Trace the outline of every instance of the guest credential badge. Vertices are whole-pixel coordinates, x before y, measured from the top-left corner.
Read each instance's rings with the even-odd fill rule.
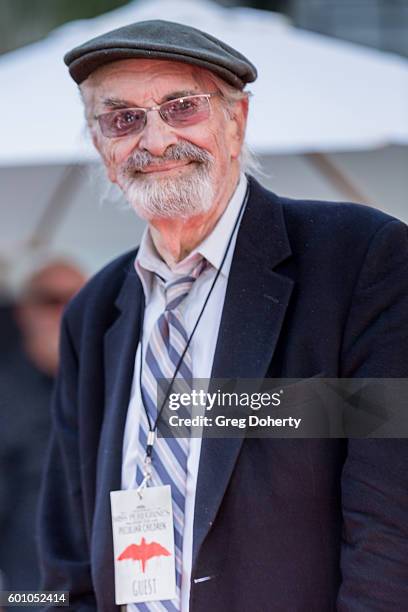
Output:
[[[171,492],[170,485],[146,487],[141,490],[112,491],[110,495],[111,499],[114,552],[115,582],[115,600],[117,605],[172,599],[176,596],[174,539]]]

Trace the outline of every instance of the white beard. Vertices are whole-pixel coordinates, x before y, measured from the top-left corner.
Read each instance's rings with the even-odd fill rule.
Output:
[[[184,219],[207,212],[212,207],[214,191],[211,179],[208,173],[204,174],[197,169],[190,176],[157,180],[145,179],[145,177],[127,178],[119,183],[128,202],[140,217],[147,219],[155,217],[168,218],[180,218]]]
[[[118,183],[128,202],[140,217],[147,219],[156,217],[185,219],[208,212],[213,203],[214,189],[211,173],[213,158],[209,153],[184,141],[170,147],[163,157],[158,159],[145,152],[135,152],[119,171]],[[185,159],[195,161],[194,166],[188,166],[185,176],[155,179],[149,173],[143,174],[140,169],[158,161],[164,161]]]

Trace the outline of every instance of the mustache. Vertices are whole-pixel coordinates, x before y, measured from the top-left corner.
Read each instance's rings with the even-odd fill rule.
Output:
[[[163,156],[155,156],[145,150],[135,151],[128,158],[123,167],[124,174],[133,174],[143,170],[152,164],[156,165],[170,161],[190,161],[210,165],[213,161],[213,156],[204,149],[186,141],[182,141],[169,146],[166,150]]]

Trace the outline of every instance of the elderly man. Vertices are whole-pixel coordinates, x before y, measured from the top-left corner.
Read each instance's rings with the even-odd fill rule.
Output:
[[[408,511],[405,440],[250,439],[162,438],[155,436],[159,408],[155,404],[156,381],[162,378],[183,380],[188,386],[194,378],[335,377],[405,377],[408,372],[408,238],[405,224],[365,206],[288,200],[268,192],[244,172],[246,156],[244,141],[248,101],[244,86],[256,78],[256,68],[238,52],[205,33],[176,23],[154,21],[137,23],[100,36],[69,52],[65,59],[74,80],[79,84],[93,141],[102,158],[111,181],[117,183],[136,212],[149,223],[138,251],[124,254],[97,274],[67,309],[63,324],[62,362],[54,404],[54,429],[43,493],[40,537],[45,589],[70,591],[72,610],[110,612],[122,604],[126,610],[259,611],[399,610],[405,608],[408,594],[406,540]]]

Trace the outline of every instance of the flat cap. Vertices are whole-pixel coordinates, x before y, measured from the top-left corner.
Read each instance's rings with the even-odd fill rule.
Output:
[[[134,23],[111,31],[90,40],[66,53],[64,60],[73,79],[80,85],[95,70],[104,65],[118,60],[138,58],[145,59],[161,59],[179,61],[200,66],[213,72],[235,87],[242,89],[246,83],[253,82],[257,76],[256,68],[245,56],[218,39],[198,29],[178,23],[162,20],[151,20]]]

